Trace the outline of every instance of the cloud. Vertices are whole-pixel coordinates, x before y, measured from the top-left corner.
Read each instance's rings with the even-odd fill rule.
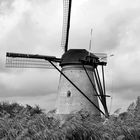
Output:
[[[121,83],[122,85],[127,84],[128,86],[133,85],[131,86],[137,85],[137,84],[140,80],[138,76],[140,74],[139,71],[139,67],[138,63],[140,63],[140,51],[139,47],[138,47],[140,43],[139,38],[140,33],[139,31],[140,17],[138,18],[136,18],[130,22],[132,23],[125,26],[125,27],[123,35],[120,40],[116,50],[114,50],[115,56],[116,58],[111,61],[111,65],[109,65],[109,67],[113,66],[114,75],[115,75],[114,79],[124,81]]]
[[[0,43],[3,47],[5,51],[9,51],[26,52],[32,52],[37,53],[36,51],[40,51],[38,53],[42,53],[46,52],[46,54],[52,54],[52,50],[54,55],[60,56],[62,54],[57,50],[61,50],[60,46],[61,36],[61,27],[60,29],[62,18],[59,6],[61,6],[61,4],[59,4],[53,1],[54,2],[43,1],[39,2],[23,0],[19,0],[21,1],[16,1],[13,3],[14,7],[13,13],[6,16],[6,20],[3,20],[3,16],[2,19],[4,28],[1,29],[5,34],[6,37],[2,39]],[[4,33],[2,33],[2,37],[4,37]]]
[[[21,19],[22,15],[25,11],[27,11],[30,6],[28,2],[24,0],[25,1],[21,0],[18,0],[20,1],[14,0],[16,1],[2,1],[1,5],[3,4],[4,6],[2,10],[3,11],[8,11],[5,13],[1,13],[0,18],[0,31],[1,33],[0,38],[1,40],[5,38],[3,37],[6,37],[7,34],[17,25],[19,20]]]
[[[20,73],[19,74],[18,70],[14,70],[18,72],[14,72],[16,73],[3,74],[3,73],[0,75],[1,79],[1,83],[0,85],[3,85],[0,92],[2,94],[0,95],[5,97],[14,96],[29,96],[46,95],[52,93],[56,93],[57,89],[58,83],[59,74],[55,71],[57,70],[33,70],[29,69],[26,71],[24,71]],[[50,74],[51,72],[51,76]]]
[[[1,0],[0,3],[0,15],[5,15],[13,10],[13,8],[12,3],[15,1],[13,0],[9,0],[11,1],[5,0]]]

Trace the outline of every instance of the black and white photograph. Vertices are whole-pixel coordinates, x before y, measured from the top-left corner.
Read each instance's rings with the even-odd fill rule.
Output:
[[[140,45],[140,0],[0,0],[0,139],[3,140],[140,140]]]

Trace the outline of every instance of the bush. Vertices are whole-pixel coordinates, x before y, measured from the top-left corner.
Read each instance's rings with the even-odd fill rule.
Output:
[[[99,116],[96,116],[87,111],[83,110],[72,114],[66,115],[56,115],[54,109],[46,114],[42,111],[39,106],[32,107],[28,105],[25,107],[16,103],[11,104],[7,103],[0,103],[0,139],[7,140],[64,140],[113,140],[111,139],[118,140],[139,140],[140,138],[140,98],[138,98],[136,103],[129,106],[127,111],[118,115],[119,116],[112,115],[107,119],[103,118]]]

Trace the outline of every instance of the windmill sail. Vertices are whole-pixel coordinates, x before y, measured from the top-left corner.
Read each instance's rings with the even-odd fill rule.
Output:
[[[107,64],[107,54],[105,53],[94,53],[94,55],[95,55],[99,58],[100,62],[106,62]]]
[[[71,8],[72,0],[63,0],[63,26],[62,35],[61,46],[64,50],[65,53],[68,49],[68,42],[69,36],[70,22]]]
[[[57,66],[58,66],[58,63],[56,62],[61,61],[58,58],[51,56],[34,55],[30,54],[26,54],[12,53],[7,53],[6,58],[6,67],[17,68],[39,68],[54,69],[54,68],[50,62],[48,61],[53,61],[53,64]]]

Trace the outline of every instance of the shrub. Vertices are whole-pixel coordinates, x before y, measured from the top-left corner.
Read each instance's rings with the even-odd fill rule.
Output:
[[[131,104],[126,112],[119,114],[118,116],[112,115],[107,119],[103,118],[99,116],[96,116],[87,111],[83,110],[67,115],[59,115],[55,114],[55,109],[45,114],[39,106],[34,107],[27,105],[25,107],[16,103],[8,104],[10,103],[0,103],[0,139],[11,140],[68,140],[110,140],[114,139],[119,140],[139,140],[140,138],[140,98],[138,98],[135,104]]]

